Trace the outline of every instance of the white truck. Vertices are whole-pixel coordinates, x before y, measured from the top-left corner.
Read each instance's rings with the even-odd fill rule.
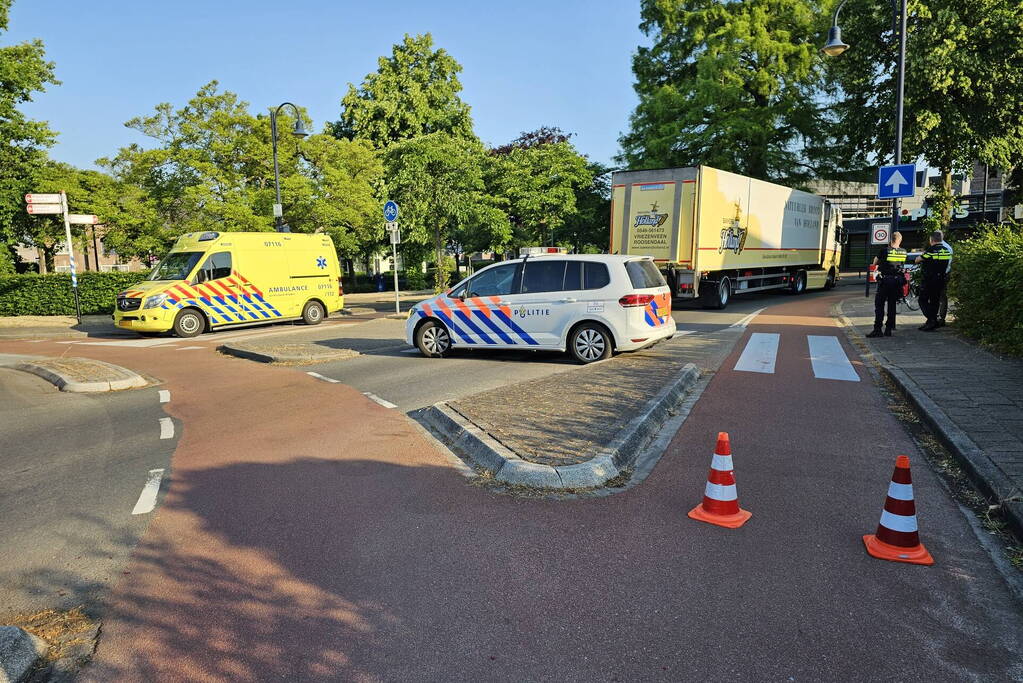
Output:
[[[820,196],[705,166],[696,167],[614,172],[612,184],[610,253],[653,257],[664,274],[675,299],[700,299],[704,306],[724,309],[733,295],[781,288],[798,294],[811,287],[832,288],[838,280],[841,251],[846,239],[839,207]]]

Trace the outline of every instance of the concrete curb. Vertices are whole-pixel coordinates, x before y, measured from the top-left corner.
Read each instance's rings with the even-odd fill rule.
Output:
[[[335,354],[313,355],[305,354],[266,353],[249,349],[242,346],[230,344],[222,344],[217,347],[218,352],[246,359],[264,363],[286,363],[311,364],[339,359],[341,355]]]
[[[98,360],[87,359],[92,363],[110,368],[111,374],[122,376],[118,379],[85,381],[78,381],[69,375],[57,370],[30,361],[10,366],[16,369],[36,375],[52,383],[62,391],[84,393],[90,393],[122,390],[147,386],[149,382],[139,374],[125,368]]]
[[[1023,539],[1023,494],[970,438],[903,370],[891,364],[872,353],[871,357],[883,374],[894,383],[924,420],[927,425],[965,469],[970,478],[986,497],[996,500],[1017,537]],[[849,335],[866,345],[866,339],[838,306],[837,315]]]
[[[563,466],[552,466],[528,462],[444,401],[422,411],[418,418],[440,437],[440,441],[464,458],[493,473],[497,480],[509,484],[556,491],[601,487],[631,465],[646,443],[653,438],[683,397],[700,379],[700,371],[693,363],[685,365],[676,377],[648,402],[644,410],[627,423],[609,444],[600,448],[587,462]]]
[[[12,626],[0,626],[0,683],[21,683],[27,680],[36,667],[37,663],[48,652],[48,647],[42,639],[18,627]]]

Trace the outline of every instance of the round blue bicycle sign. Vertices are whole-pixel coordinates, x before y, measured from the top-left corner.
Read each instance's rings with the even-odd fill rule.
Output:
[[[398,205],[393,201],[388,201],[384,204],[383,213],[386,222],[395,222],[398,216]]]

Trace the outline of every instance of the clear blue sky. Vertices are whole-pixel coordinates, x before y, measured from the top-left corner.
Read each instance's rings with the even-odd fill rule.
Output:
[[[640,30],[637,0],[520,0],[494,3],[465,0],[378,0],[371,2],[324,0],[14,0],[8,33],[0,34],[0,46],[40,37],[63,85],[52,86],[23,108],[31,117],[48,121],[61,134],[51,156],[84,167],[132,142],[146,143],[144,137],[122,126],[129,118],[150,112],[160,101],[182,106],[204,83],[214,79],[249,103],[251,112],[288,100],[307,108],[318,132],[327,120],[335,120],[348,82],[359,83],[406,33],[433,33],[434,41],[462,63],[463,98],[471,107],[477,133],[487,144],[498,145],[545,124],[575,133],[574,144],[592,159],[609,163],[637,99],[632,89],[631,56],[644,39]]]

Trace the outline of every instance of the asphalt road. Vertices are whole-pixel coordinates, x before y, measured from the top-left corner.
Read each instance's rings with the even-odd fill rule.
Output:
[[[219,356],[209,349],[180,353],[171,349],[81,345],[74,352],[127,365],[164,379],[175,397],[167,410],[185,425],[166,498],[111,595],[96,661],[82,678],[89,681],[128,680],[516,680],[1015,680],[1023,678],[1023,614],[959,510],[924,462],[826,311],[842,293],[740,300],[725,313],[691,312],[721,323],[768,304],[770,308],[752,319],[648,479],[622,494],[566,501],[505,496],[469,484],[411,419],[371,401],[362,388],[320,381],[301,368],[274,367]],[[875,530],[896,456],[910,454],[922,537],[938,564],[920,568],[867,557],[860,537]],[[741,530],[724,530],[685,517],[701,497],[716,433],[731,432],[740,501],[754,516]],[[808,336],[833,338],[855,380],[820,379],[810,359]],[[753,333],[779,336],[772,373],[736,370]],[[418,360],[436,376],[449,362]],[[38,344],[41,354],[57,345]]]
[[[0,549],[0,615],[96,603],[121,574],[131,552],[152,514],[132,514],[152,469],[162,469],[167,477],[176,439],[161,439],[160,419],[165,417],[156,388],[97,395],[65,394],[37,376],[0,367]]]

